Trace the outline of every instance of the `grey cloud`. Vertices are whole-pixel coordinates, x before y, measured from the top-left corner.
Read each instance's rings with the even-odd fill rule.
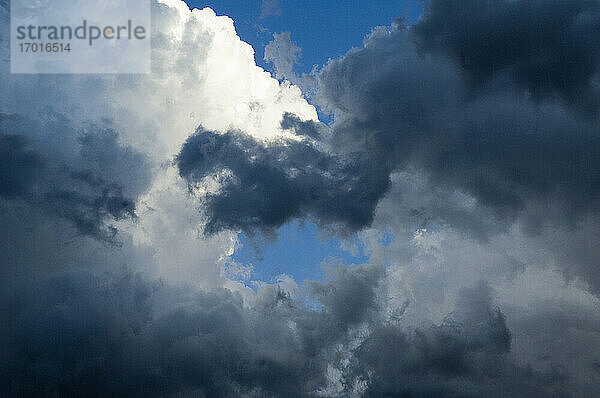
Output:
[[[595,308],[583,308],[577,305],[558,305],[546,302],[538,304],[535,311],[518,306],[506,310],[516,342],[513,348],[523,362],[527,362],[549,374],[554,373],[559,378],[563,378],[568,386],[568,391],[574,396],[593,396],[600,382],[600,374],[597,365],[600,354],[598,349],[600,342],[600,325],[597,318]]]
[[[329,322],[329,315],[337,319],[335,311],[327,316],[301,308],[280,290],[269,285],[258,292],[260,305],[251,310],[244,306],[240,297],[224,289],[218,289],[210,293],[187,288],[177,289],[160,282],[149,282],[138,275],[114,272],[100,274],[86,271],[52,273],[35,280],[27,277],[3,289],[4,300],[0,306],[2,317],[10,316],[12,322],[1,322],[0,335],[3,340],[0,389],[6,395],[91,396],[129,395],[134,396],[210,396],[238,395],[261,396],[310,396],[324,382],[328,345],[337,342],[348,331],[346,327]],[[296,324],[297,328],[290,327],[290,322]]]
[[[40,154],[28,148],[29,144],[24,136],[4,134],[0,136],[0,161],[3,165],[0,177],[0,195],[10,198],[26,194],[30,190],[32,185],[37,179],[39,173],[44,166],[44,162]]]
[[[265,18],[269,16],[277,16],[281,15],[281,9],[278,0],[262,0],[261,3],[261,11],[260,18]]]
[[[472,0],[458,2],[435,0],[428,3],[428,9],[423,21],[414,27],[420,47],[425,51],[432,51],[448,54],[477,86],[502,73],[507,73],[518,87],[528,90],[537,99],[559,96],[566,106],[579,108],[596,116],[600,105],[598,87],[594,82],[600,63],[600,3],[592,0],[570,0],[548,1],[531,0],[513,1],[500,0],[482,1]]]
[[[369,310],[376,308],[376,300],[377,284],[384,274],[384,268],[372,265],[370,266],[365,266],[350,270],[346,268],[338,268],[334,280],[323,282],[312,282],[312,288],[313,292],[328,313],[333,315],[338,323],[345,325],[353,325],[365,319]]]
[[[490,287],[483,282],[473,287],[461,289],[454,312],[448,315],[442,324],[407,332],[390,325],[381,325],[357,348],[355,362],[350,374],[354,377],[361,377],[369,381],[365,396],[436,397],[522,396],[529,394],[545,396],[567,394],[564,383],[552,374],[545,374],[521,367],[513,362],[509,357],[511,335],[506,325],[504,314],[493,306]]]
[[[297,80],[295,73],[293,71],[293,67],[301,55],[301,48],[297,46],[291,41],[290,32],[273,33],[273,40],[266,45],[264,55],[264,60],[267,62],[272,63],[275,69],[275,77],[278,79],[287,79],[291,81]]]
[[[281,123],[281,128],[285,130],[292,130],[296,135],[305,136],[315,139],[318,139],[321,134],[322,127],[315,122],[311,120],[303,121],[297,116],[286,111],[283,116]]]
[[[576,223],[579,216],[596,212],[600,191],[598,123],[550,99],[541,103],[530,98],[508,77],[502,74],[482,85],[476,93],[465,79],[460,67],[444,54],[425,52],[416,45],[420,24],[412,30],[377,30],[367,39],[365,48],[349,52],[345,57],[330,62],[319,74],[319,101],[335,113],[334,147],[344,151],[362,151],[366,157],[385,161],[388,167],[378,170],[384,172],[415,169],[431,180],[431,190],[461,191],[474,197],[478,206],[493,210],[498,220],[507,225],[519,219],[527,223],[532,229],[546,222]]]
[[[4,115],[0,116],[0,159],[3,163],[3,170],[0,179],[0,195],[6,198],[5,207],[20,202],[46,210],[51,214],[69,220],[80,233],[97,237],[112,242],[117,230],[106,222],[110,219],[116,220],[135,217],[135,198],[149,185],[150,167],[144,156],[118,143],[118,134],[109,128],[102,129],[92,125],[78,133],[67,120],[60,117],[38,124],[16,115]],[[57,134],[63,134],[63,141],[56,142]]]
[[[509,336],[502,313],[492,305],[489,288],[484,283],[463,291],[454,311],[443,324],[410,332],[385,321],[380,315],[379,282],[386,274],[381,266],[363,265],[350,269],[340,267],[329,281],[313,283],[314,298],[323,305],[323,311],[310,310],[276,286],[266,285],[258,291],[257,304],[249,308],[243,304],[240,296],[221,288],[206,292],[148,279],[125,270],[100,273],[88,269],[53,272],[33,276],[29,274],[3,281],[0,315],[4,321],[0,325],[1,353],[0,391],[6,396],[228,396],[314,396],[328,384],[327,369],[331,366],[340,369],[345,385],[330,396],[349,396],[354,385],[364,382],[367,388],[362,396],[435,396],[484,396],[507,391],[540,394],[554,389],[539,373],[519,369],[505,357],[510,347]]]
[[[257,231],[269,232],[291,219],[308,217],[323,225],[341,225],[346,231],[354,231],[370,223],[378,199],[389,183],[388,175],[361,172],[365,169],[362,157],[340,158],[319,149],[307,140],[298,141],[286,140],[279,142],[264,144],[241,132],[232,131],[222,134],[199,128],[184,144],[176,160],[180,173],[192,186],[222,170],[229,170],[233,176],[223,178],[222,185],[218,192],[205,195],[205,209],[208,219],[205,232],[215,233],[224,229],[240,229],[252,234]],[[313,131],[314,126],[303,124],[288,116],[288,120],[294,123],[299,127]]]
[[[521,18],[534,18],[513,12],[500,12],[500,8],[522,7],[536,11],[549,30],[559,4],[573,11],[557,17],[568,25],[592,22],[583,16],[595,9],[593,3],[566,2],[490,2],[435,2],[419,24],[410,28],[376,29],[366,41],[365,46],[327,64],[318,75],[319,103],[334,113],[332,147],[341,152],[353,152],[386,164],[386,168],[374,168],[370,171],[412,176],[418,183],[403,184],[407,191],[396,191],[392,200],[394,212],[419,213],[425,224],[445,225],[484,241],[517,225],[529,236],[541,236],[529,242],[553,253],[560,261],[555,265],[568,276],[582,278],[595,293],[599,291],[596,274],[599,255],[592,242],[600,227],[597,221],[600,199],[600,140],[598,119],[590,116],[589,108],[569,99],[570,90],[594,97],[598,72],[594,61],[591,69],[575,81],[549,78],[543,87],[521,75],[519,54],[531,56]],[[493,46],[514,45],[507,38],[515,28],[522,48],[505,61],[483,56],[477,68],[491,67],[495,73],[477,76],[459,61],[460,55],[450,50],[455,44],[461,48],[486,48],[507,55]],[[537,76],[554,76],[553,68],[565,64],[560,56],[551,61],[552,43],[546,43],[541,50],[548,53],[534,69]],[[564,35],[569,41],[578,40],[578,46],[589,47],[589,57],[595,58],[595,46],[588,44],[589,37],[557,23],[558,32],[542,36]],[[492,29],[495,34],[465,35],[461,32],[471,27],[474,31]],[[568,244],[563,246],[553,235],[553,230],[560,230]],[[499,23],[483,23],[477,18],[492,18],[499,12]],[[433,23],[433,18],[442,19],[448,16],[448,22]],[[575,54],[572,68],[578,68]],[[504,40],[495,40],[502,31]],[[420,194],[411,191],[416,184]]]

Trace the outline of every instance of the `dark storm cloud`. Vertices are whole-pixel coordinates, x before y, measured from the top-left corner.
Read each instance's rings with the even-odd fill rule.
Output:
[[[423,21],[414,27],[414,31],[423,50],[440,52],[449,55],[474,81],[477,85],[490,80],[500,73],[508,73],[517,85],[528,90],[536,99],[557,96],[568,106],[576,107],[596,115],[600,107],[598,86],[595,82],[600,62],[600,3],[594,0],[525,0],[517,1],[495,0],[476,0],[458,1],[434,0],[428,3],[428,11]]]
[[[371,168],[373,173],[404,172],[421,180],[421,197],[412,199],[412,208],[404,209],[403,199],[415,196],[413,192],[397,192],[392,201],[395,211],[417,212],[424,215],[424,222],[450,226],[484,241],[516,224],[530,237],[558,229],[564,231],[569,245],[561,245],[551,236],[548,243],[538,242],[544,249],[554,252],[564,275],[583,279],[595,293],[600,291],[596,270],[600,253],[591,242],[600,229],[597,219],[600,207],[600,122],[592,115],[599,109],[595,104],[599,78],[597,64],[598,48],[589,41],[597,39],[582,32],[593,30],[597,20],[588,16],[596,10],[595,2],[466,2],[433,2],[421,22],[411,28],[377,29],[367,38],[364,48],[351,51],[342,58],[329,62],[318,75],[318,101],[336,115],[331,146],[340,152],[353,152],[385,164],[385,168]],[[552,31],[530,37],[525,32],[541,18],[541,29]],[[485,50],[497,53],[472,61],[472,53]],[[448,199],[457,193],[465,196],[458,206]],[[561,73],[576,74],[572,79],[562,79]],[[554,43],[556,35],[565,38],[565,43]],[[577,58],[583,56],[594,61],[587,64]],[[537,82],[531,75],[546,79]],[[572,50],[571,58],[562,57]],[[569,97],[574,94],[584,102]]]
[[[67,121],[61,118],[41,124],[32,122],[19,116],[1,114],[0,119],[0,160],[3,166],[0,176],[0,197],[5,198],[4,206],[22,203],[47,210],[50,215],[58,216],[70,221],[80,233],[94,236],[103,240],[111,241],[117,231],[106,221],[135,217],[135,198],[149,182],[149,167],[144,157],[131,149],[120,145],[116,131],[89,126],[77,133]],[[64,134],[64,141],[56,140],[56,134]],[[67,149],[71,144],[75,150],[72,155]]]
[[[563,384],[544,375],[517,367],[506,356],[511,346],[511,337],[502,312],[493,306],[490,288],[483,282],[471,288],[465,288],[460,291],[454,312],[448,315],[442,324],[406,333],[390,325],[380,327],[357,348],[355,372],[373,375],[365,396],[434,397],[519,396],[526,394],[543,395],[562,392]]]
[[[328,312],[334,316],[337,324],[350,325],[355,324],[365,319],[369,310],[371,310],[375,307],[376,299],[376,289],[378,281],[382,278],[384,271],[383,267],[372,266],[368,267],[365,266],[350,270],[345,268],[339,268],[334,280],[318,283],[316,282],[312,283],[313,292]]]
[[[31,189],[31,185],[36,181],[44,165],[42,157],[36,152],[28,148],[28,143],[26,137],[19,135],[3,135],[0,135],[0,161],[2,165],[2,169],[0,173],[0,195],[10,198],[23,195]]]
[[[188,288],[173,288],[163,282],[152,282],[134,274],[114,271],[98,274],[88,270],[56,272],[34,278],[30,275],[3,281],[0,305],[0,336],[5,343],[0,349],[0,391],[7,396],[227,396],[231,395],[313,397],[317,391],[326,387],[328,365],[338,367],[350,384],[337,393],[347,397],[356,381],[366,382],[365,397],[386,394],[401,396],[483,396],[504,391],[525,391],[536,394],[553,390],[538,373],[531,371],[528,380],[516,378],[505,385],[501,384],[518,369],[504,357],[510,346],[510,337],[501,312],[493,307],[487,286],[482,284],[462,292],[456,309],[443,324],[409,333],[380,319],[376,292],[384,271],[380,266],[364,265],[352,269],[340,268],[333,279],[313,285],[314,296],[323,306],[323,312],[309,310],[278,287],[266,286],[259,290],[256,305],[250,309],[243,305],[241,297],[225,289],[203,292]],[[358,346],[353,344],[358,328],[363,331]]]
[[[320,134],[320,126],[315,122],[311,120],[303,121],[297,116],[286,111],[283,116],[281,123],[281,128],[287,130],[292,130],[296,135],[305,136],[315,139],[319,138]]]
[[[492,58],[483,57],[482,63],[489,62],[496,73],[478,81],[476,91],[459,62],[438,47],[417,43],[433,41],[432,18],[436,18],[438,3],[434,2],[431,13],[419,24],[409,30],[401,27],[393,31],[376,30],[367,40],[364,49],[350,51],[345,57],[330,62],[319,74],[319,97],[321,104],[335,112],[334,147],[344,150],[362,151],[374,159],[385,159],[389,167],[381,171],[414,169],[425,174],[431,181],[432,190],[459,190],[475,197],[477,207],[493,210],[499,220],[506,225],[521,217],[532,227],[548,221],[573,222],[581,215],[597,212],[600,195],[600,148],[599,123],[583,115],[561,100],[548,97],[543,100],[535,100],[522,90],[521,83],[510,68],[503,68]],[[485,48],[501,45],[495,35],[467,35]],[[595,65],[588,74],[577,82],[588,92],[594,90],[593,77],[598,77]],[[509,14],[496,25],[498,30],[515,28]],[[463,2],[442,2],[455,13],[465,9]],[[543,16],[547,16],[545,3],[527,3]],[[545,76],[543,65],[534,70],[538,76]],[[581,46],[587,46],[586,36],[581,34]],[[580,87],[573,83],[570,88],[580,93]],[[441,30],[440,38],[453,37]],[[559,90],[548,81],[548,90]],[[467,30],[469,18],[456,18],[461,21],[465,20]],[[520,41],[528,41],[525,34]]]
[[[338,317],[334,309],[326,315],[302,309],[284,292],[272,285],[259,290],[259,303],[253,311],[243,306],[241,297],[221,288],[210,293],[186,289],[174,289],[162,283],[151,283],[131,274],[108,273],[103,275],[83,271],[60,273],[33,281],[28,278],[4,289],[0,315],[12,318],[0,326],[3,339],[0,390],[7,395],[90,396],[225,396],[249,394],[253,396],[309,396],[324,383],[327,346],[340,340],[348,328],[329,321]],[[290,329],[290,322],[297,324],[298,330]],[[330,297],[336,294],[336,290],[326,294]]]
[[[241,132],[232,131],[221,134],[199,128],[195,134],[187,139],[176,159],[180,174],[192,185],[223,170],[229,170],[233,175],[221,178],[222,186],[217,193],[206,195],[207,233],[213,233],[226,229],[240,229],[250,233],[257,231],[269,232],[292,218],[308,217],[322,224],[339,224],[352,232],[371,222],[373,211],[378,199],[389,183],[386,173],[375,174],[365,167],[361,156],[341,158],[320,150],[307,140],[299,141],[286,140],[264,144]],[[293,127],[298,134],[308,135],[315,134],[316,126],[307,122],[301,122],[293,116],[288,115],[283,122],[285,126]]]

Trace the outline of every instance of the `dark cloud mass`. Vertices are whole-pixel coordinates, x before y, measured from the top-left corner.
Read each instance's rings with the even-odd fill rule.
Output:
[[[200,128],[184,144],[176,160],[181,176],[193,185],[223,170],[231,171],[231,175],[220,176],[222,184],[218,192],[206,194],[207,232],[213,233],[226,229],[240,229],[250,233],[258,231],[269,232],[293,218],[309,217],[322,224],[339,224],[349,230],[354,231],[371,222],[375,205],[389,183],[388,175],[370,173],[360,156],[341,158],[320,150],[308,140],[297,141],[287,140],[264,144],[241,132],[232,131],[222,134]],[[308,122],[302,122],[294,115],[286,115],[283,120],[283,126],[293,128],[297,135],[313,136],[317,134],[317,126]]]
[[[43,160],[39,154],[29,149],[27,140],[24,136],[16,135],[0,135],[0,161],[3,165],[2,172],[0,179],[0,195],[10,198],[20,195],[24,195],[30,188],[43,166]]]
[[[528,236],[538,236],[548,228],[569,231],[563,241],[541,239],[540,248],[556,255],[562,273],[582,279],[591,293],[600,291],[596,274],[600,253],[590,242],[600,229],[596,219],[600,202],[600,126],[598,114],[599,3],[595,1],[431,1],[417,25],[374,29],[362,47],[326,64],[316,75],[316,103],[335,117],[330,130],[301,120],[293,114],[285,114],[280,125],[301,139],[264,143],[236,130],[221,134],[200,128],[184,145],[176,160],[181,175],[192,186],[222,170],[220,189],[205,196],[209,234],[226,229],[269,232],[291,219],[304,218],[354,232],[370,225],[379,202],[388,193],[392,178],[399,173],[414,175],[421,187],[420,207],[406,209],[426,218],[423,225],[447,226],[481,242],[518,227]],[[490,287],[484,283],[459,291],[455,309],[442,323],[409,329],[381,319],[377,301],[365,281],[369,277],[341,274],[336,279],[344,291],[326,283],[315,285],[313,292],[333,323],[348,328],[342,341],[338,332],[319,335],[317,331],[331,327],[309,323],[320,340],[347,344],[339,355],[344,358],[335,368],[341,375],[343,393],[377,397],[587,396],[597,389],[596,344],[583,363],[548,341],[544,342],[557,349],[551,354],[535,343],[535,350],[524,348],[522,341],[535,341],[529,322],[544,327],[555,322],[573,330],[566,332],[596,343],[597,326],[565,319],[560,308],[525,321],[512,309],[520,345],[515,353],[513,332],[508,329],[506,315],[492,304]],[[396,212],[404,211],[403,198],[414,193],[397,190],[387,204]],[[454,209],[448,199],[457,194],[463,195],[462,207]],[[363,326],[366,332],[354,342],[349,337]],[[564,351],[580,350],[572,337]],[[310,340],[311,353],[319,346]]]
[[[416,45],[437,13],[438,2],[434,2],[424,21],[409,30],[375,31],[361,50],[351,52],[342,59],[330,62],[319,75],[321,100],[339,115],[334,128],[337,147],[352,147],[365,141],[367,154],[386,158],[395,171],[413,167],[426,173],[437,188],[458,189],[476,197],[478,205],[494,210],[502,220],[511,221],[520,216],[536,217],[543,207],[546,220],[554,210],[563,221],[588,212],[596,212],[600,190],[600,146],[597,123],[550,99],[539,102],[521,90],[514,74],[498,72],[486,81],[481,81],[475,90],[465,78],[462,67],[443,52]],[[511,27],[512,23],[505,21],[500,26]],[[593,90],[592,84],[588,81],[585,88]],[[484,40],[478,35],[473,35],[473,40]],[[369,74],[360,74],[360,70],[370,70]],[[547,202],[548,195],[554,197],[552,203]],[[538,11],[543,14],[545,2]],[[536,71],[542,75],[541,65]]]
[[[0,176],[0,196],[5,200],[1,205],[10,207],[16,203],[23,203],[29,206],[43,208],[56,216],[69,220],[80,233],[97,237],[112,242],[117,230],[109,224],[110,219],[116,220],[135,217],[135,197],[143,191],[149,182],[150,172],[149,165],[144,156],[118,143],[118,135],[114,130],[90,125],[78,131],[73,128],[68,120],[58,115],[51,114],[40,124],[16,115],[0,114],[0,160],[3,166]],[[64,141],[53,142],[58,134],[64,134]],[[68,153],[68,149],[73,149],[76,156]]]
[[[600,60],[600,4],[596,1],[554,0],[550,1],[532,0],[523,1],[489,0],[482,1],[472,0],[457,2],[434,0],[429,3],[429,12],[424,20],[413,28],[421,48],[425,51],[433,51],[447,54],[479,85],[502,73],[508,73],[516,85],[528,90],[533,97],[540,99],[556,96],[562,99],[564,104],[597,115],[600,104],[597,82],[597,73]]]
[[[312,121],[303,121],[295,115],[288,112],[286,112],[283,116],[281,123],[281,127],[285,130],[292,130],[296,135],[305,136],[315,139],[319,138],[321,134],[321,128],[316,122]]]
[[[102,276],[86,271],[68,271],[33,280],[29,276],[3,288],[0,312],[12,320],[0,326],[2,339],[0,391],[7,396],[207,396],[315,396],[327,387],[326,368],[336,366],[349,383],[341,392],[324,396],[348,396],[362,379],[369,387],[360,394],[370,396],[472,396],[495,392],[544,394],[559,388],[551,383],[543,385],[545,375],[520,369],[504,357],[510,346],[510,337],[501,312],[492,306],[488,288],[485,283],[463,291],[455,311],[440,325],[406,333],[399,327],[384,323],[378,314],[377,286],[383,274],[382,268],[365,265],[352,269],[340,269],[336,279],[313,284],[314,297],[323,304],[323,312],[309,310],[277,287],[267,286],[259,290],[258,301],[252,309],[245,308],[240,297],[224,289],[208,292],[172,288],[160,282],[149,282],[139,275],[112,272]],[[358,330],[367,335],[354,344]],[[528,377],[511,378],[521,372]]]
[[[408,397],[503,396],[550,395],[560,392],[562,385],[551,381],[545,386],[539,385],[545,375],[529,373],[506,360],[504,356],[510,349],[510,333],[506,326],[503,314],[491,304],[489,287],[482,283],[471,288],[466,288],[459,292],[456,310],[439,325],[405,334],[396,328],[389,326],[379,328],[357,348],[356,363],[364,374],[370,371],[373,375],[366,396],[391,396]]]

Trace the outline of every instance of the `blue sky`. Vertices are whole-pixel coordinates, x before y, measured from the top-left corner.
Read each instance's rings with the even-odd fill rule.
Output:
[[[188,6],[197,8],[210,7],[219,15],[226,15],[232,18],[239,36],[254,47],[257,64],[269,70],[263,59],[265,45],[273,38],[273,33],[290,31],[292,41],[302,49],[302,56],[297,65],[297,72],[310,72],[314,65],[321,65],[331,58],[340,57],[352,47],[361,46],[364,37],[374,26],[389,25],[393,22],[393,17],[404,17],[410,21],[415,21],[422,10],[422,2],[414,0],[382,0],[377,2],[377,7],[372,7],[372,0],[333,1],[307,0],[301,1],[279,0],[280,15],[269,15],[261,18],[261,0],[222,0],[210,1],[188,0]]]
[[[422,9],[422,2],[413,0],[381,0],[375,8],[369,0],[337,1],[308,0],[304,1],[280,0],[278,3],[280,14],[262,16],[262,2],[258,0],[223,0],[209,1],[187,0],[188,5],[192,8],[210,7],[219,15],[226,15],[232,18],[239,37],[254,47],[256,64],[272,72],[272,65],[264,62],[264,48],[273,38],[273,33],[289,31],[293,42],[303,50],[295,69],[296,73],[309,73],[314,65],[321,66],[329,59],[343,56],[350,48],[362,46],[363,39],[375,26],[390,25],[395,17],[403,17],[410,22],[416,21]],[[239,234],[241,246],[233,255],[234,261],[255,266],[251,280],[272,281],[280,274],[292,275],[299,284],[305,280],[320,280],[325,276],[323,266],[330,258],[335,258],[347,265],[364,263],[368,259],[356,235],[346,243],[357,245],[358,250],[352,253],[343,249],[340,237],[324,237],[313,223],[289,223],[279,230],[275,241],[261,241],[257,250],[257,243],[243,234]]]
[[[273,241],[263,240],[259,242],[240,233],[241,247],[237,249],[233,259],[242,264],[252,264],[254,268],[253,279],[272,282],[281,274],[292,275],[297,282],[301,282],[305,280],[323,279],[325,275],[323,267],[329,261],[341,262],[346,265],[360,264],[366,262],[368,258],[361,241],[355,236],[345,243],[352,246],[354,250],[345,250],[341,247],[339,239],[324,236],[313,223],[292,222],[279,229],[277,239]]]

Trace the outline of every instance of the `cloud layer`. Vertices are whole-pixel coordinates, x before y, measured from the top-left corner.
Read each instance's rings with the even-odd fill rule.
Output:
[[[6,58],[0,64],[3,89],[0,100],[0,390],[2,396],[204,396],[381,397],[593,396],[600,385],[599,251],[600,147],[598,140],[597,1],[431,1],[419,24],[375,28],[362,46],[326,64],[311,77],[312,101],[333,117],[330,126],[321,123],[297,86],[279,79],[298,80],[291,67],[298,51],[286,35],[279,35],[264,56],[275,64],[275,77],[255,65],[253,49],[237,37],[232,20],[208,10],[191,10],[180,0],[153,1],[153,73],[147,76],[10,75]],[[278,227],[297,219],[315,223],[351,251],[348,234],[356,234],[369,258],[364,264],[345,266],[336,258],[324,259],[327,279],[300,283],[285,275],[271,283],[231,277],[226,270],[238,245],[237,232],[276,237]],[[264,16],[277,14],[277,2],[265,2]],[[2,23],[0,47],[6,51],[8,23]],[[0,20],[8,21],[8,2],[0,2]]]

